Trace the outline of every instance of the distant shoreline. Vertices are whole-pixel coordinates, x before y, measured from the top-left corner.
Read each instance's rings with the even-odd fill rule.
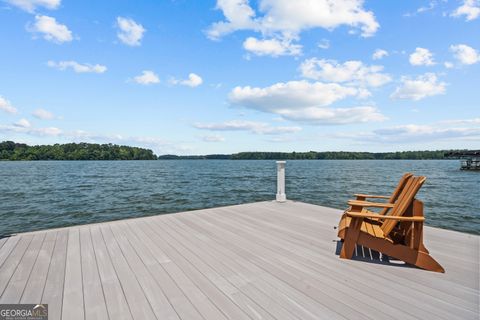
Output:
[[[307,152],[292,152],[288,153],[280,152],[243,152],[232,154],[193,155],[182,156],[172,155],[162,155],[157,157],[158,160],[446,160],[459,159],[459,157],[448,155],[461,150],[437,150],[435,151],[413,151],[391,152],[381,152],[377,153],[367,152],[344,152],[346,151],[322,152],[311,151]]]
[[[472,150],[436,150],[389,152],[365,152],[343,151],[325,151],[319,152],[315,151],[301,152],[242,152],[231,154],[187,155],[175,155],[169,154],[157,156],[149,149],[111,144],[74,143],[30,146],[25,144],[8,141],[0,142],[0,161],[38,161],[45,160],[49,161],[102,160],[438,160],[459,159],[458,153]]]
[[[447,161],[452,160],[460,160],[456,158],[431,159],[402,159],[338,159],[286,159],[282,158],[274,159],[203,159],[205,158],[197,159],[189,159],[185,158],[173,159],[164,159],[160,158],[156,160],[167,161],[206,161],[210,160],[233,161],[243,161],[241,160],[248,161],[280,161],[284,160],[295,161],[330,161],[334,160],[343,161],[380,161],[387,160],[385,161],[406,160],[443,160]]]

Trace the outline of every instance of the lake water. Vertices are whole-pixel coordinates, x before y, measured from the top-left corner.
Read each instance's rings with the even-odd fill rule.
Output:
[[[276,165],[274,161],[178,160],[174,161],[80,161],[0,162],[0,235],[50,228],[136,217],[274,199],[276,190]],[[289,199],[344,209],[347,201],[355,193],[388,194],[393,190],[402,174],[408,172],[427,176],[427,180],[417,197],[425,202],[425,214],[429,225],[476,234],[480,234],[480,172],[459,171],[459,162],[454,160],[389,160],[368,160],[314,161],[287,161],[286,178],[286,191]]]

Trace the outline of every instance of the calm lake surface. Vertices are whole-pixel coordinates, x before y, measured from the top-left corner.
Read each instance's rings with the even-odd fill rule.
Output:
[[[178,160],[174,161],[76,161],[0,162],[0,235],[50,228],[136,217],[274,199],[276,190],[276,165],[274,161]],[[287,198],[342,209],[354,193],[389,194],[394,188],[403,173],[408,172],[428,177],[418,197],[425,202],[425,213],[428,225],[476,234],[480,234],[480,172],[461,171],[457,160],[389,160],[346,160],[338,161],[287,161],[286,180]]]

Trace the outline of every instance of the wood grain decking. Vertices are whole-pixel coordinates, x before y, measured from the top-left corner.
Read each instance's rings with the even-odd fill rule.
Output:
[[[434,273],[387,261],[376,253],[357,247],[355,260],[342,260],[338,258],[339,246],[333,226],[338,223],[341,211],[303,203],[289,201],[285,203],[264,202],[66,228],[20,234],[0,240],[0,303],[49,303],[49,320],[63,319],[286,319],[479,319],[479,236],[425,227],[425,242],[431,253],[446,270],[445,274]]]

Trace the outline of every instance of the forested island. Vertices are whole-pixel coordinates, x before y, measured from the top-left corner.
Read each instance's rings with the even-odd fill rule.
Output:
[[[135,147],[117,145],[113,144],[72,143],[48,145],[40,145],[30,146],[25,144],[8,141],[0,142],[0,160],[156,160],[157,158],[152,150]]]

